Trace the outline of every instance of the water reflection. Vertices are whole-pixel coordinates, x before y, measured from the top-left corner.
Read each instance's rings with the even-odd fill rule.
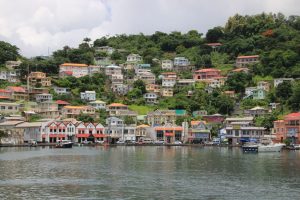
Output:
[[[260,197],[264,199],[282,199],[298,197],[300,186],[300,151],[275,153],[255,154],[243,154],[240,149],[235,148],[203,147],[198,148],[192,147],[165,147],[161,146],[151,147],[121,147],[107,148],[101,147],[75,147],[71,149],[39,148],[0,148],[0,199],[16,199],[20,198],[31,199],[41,198],[46,199],[66,198],[73,199],[83,198],[126,199],[139,199],[143,198],[162,199],[250,199]]]

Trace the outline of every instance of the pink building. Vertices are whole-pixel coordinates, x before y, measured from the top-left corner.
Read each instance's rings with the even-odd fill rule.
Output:
[[[210,68],[206,68],[208,69],[203,69],[195,71],[193,76],[194,80],[202,80],[213,79],[221,76],[221,70]]]

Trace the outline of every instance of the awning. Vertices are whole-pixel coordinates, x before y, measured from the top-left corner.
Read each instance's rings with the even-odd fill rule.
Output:
[[[107,137],[107,135],[103,134],[94,134],[92,135],[96,138],[100,138]]]
[[[77,134],[76,137],[79,138],[88,138],[90,134]]]
[[[66,135],[64,134],[49,134],[49,137],[52,138],[58,138],[56,137],[61,138],[66,137]]]

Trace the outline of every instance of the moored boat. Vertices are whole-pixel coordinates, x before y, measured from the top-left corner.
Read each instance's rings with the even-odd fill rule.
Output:
[[[271,143],[269,144],[259,144],[258,147],[258,152],[280,152],[282,149],[284,145],[285,144],[279,144],[281,143],[277,144]]]
[[[254,143],[245,143],[242,147],[243,152],[246,152],[244,153],[249,152],[258,152],[258,144]]]
[[[55,147],[58,148],[72,148],[73,144],[74,143],[69,140],[62,140],[60,141],[59,141]]]

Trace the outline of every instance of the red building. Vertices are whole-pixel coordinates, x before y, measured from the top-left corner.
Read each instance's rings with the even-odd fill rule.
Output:
[[[274,127],[273,131],[276,137],[276,140],[281,141],[281,142],[286,139],[288,139],[293,143],[299,144],[300,142],[300,112],[296,112],[298,113],[291,113],[285,116],[284,119],[285,120],[280,120],[274,121]]]
[[[213,79],[221,76],[221,70],[210,68],[206,68],[208,69],[203,69],[195,71],[193,76],[194,80],[202,80]]]

